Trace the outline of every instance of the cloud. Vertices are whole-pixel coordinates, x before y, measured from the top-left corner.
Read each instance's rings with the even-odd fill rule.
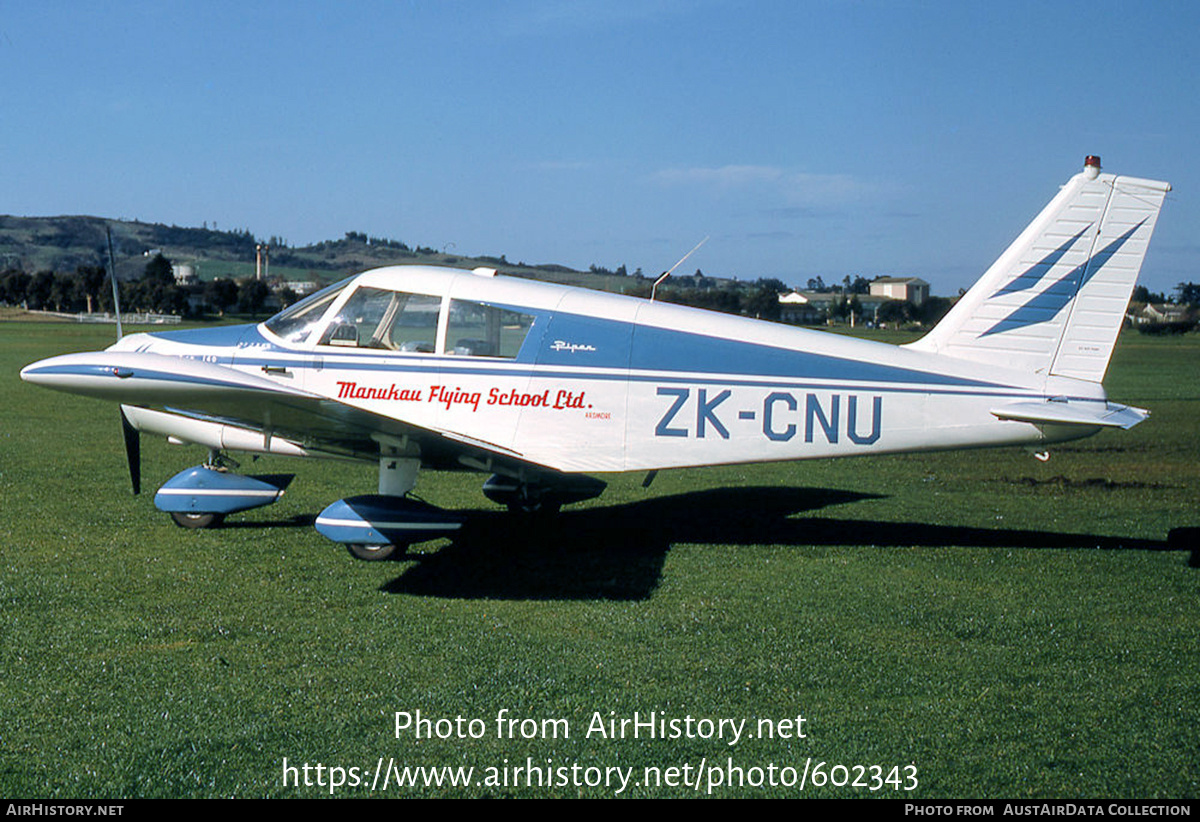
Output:
[[[713,186],[724,188],[736,188],[778,181],[785,173],[782,169],[770,166],[742,165],[728,165],[717,168],[707,168],[665,169],[652,174],[652,180],[668,185],[690,185]]]

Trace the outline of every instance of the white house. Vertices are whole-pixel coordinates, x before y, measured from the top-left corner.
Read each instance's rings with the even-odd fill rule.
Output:
[[[930,295],[928,282],[916,277],[879,277],[870,283],[870,295],[908,301],[918,306],[928,299]]]

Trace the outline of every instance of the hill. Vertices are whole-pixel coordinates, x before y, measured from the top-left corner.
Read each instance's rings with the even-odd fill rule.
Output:
[[[243,229],[229,231],[110,219],[88,216],[25,217],[0,215],[0,271],[16,269],[31,273],[39,271],[71,272],[80,266],[103,265],[106,260],[106,229],[111,229],[120,280],[140,278],[148,256],[159,253],[174,262],[195,265],[202,280],[248,277],[255,273],[256,246],[262,241]],[[330,281],[373,267],[406,263],[472,267],[489,266],[511,275],[617,291],[630,279],[607,272],[582,272],[563,265],[511,263],[504,257],[463,257],[350,231],[343,238],[301,247],[290,247],[274,238],[270,242],[270,274],[291,281],[317,280]]]

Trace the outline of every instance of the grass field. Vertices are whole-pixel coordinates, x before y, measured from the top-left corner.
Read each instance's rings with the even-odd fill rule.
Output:
[[[21,384],[20,366],[56,353],[102,347],[112,328],[0,322],[0,797],[320,796],[329,788],[286,785],[284,765],[357,768],[368,784],[378,764],[475,767],[470,787],[388,787],[390,796],[612,796],[615,787],[558,785],[559,778],[594,779],[607,768],[633,769],[623,796],[692,796],[693,787],[645,784],[646,767],[731,779],[740,767],[746,783],[791,779],[812,759],[805,787],[720,785],[716,796],[1175,798],[1200,797],[1200,570],[1165,542],[1169,528],[1200,525],[1200,339],[1123,336],[1107,384],[1113,397],[1154,411],[1144,425],[1055,448],[1045,464],[1016,449],[667,472],[643,490],[640,476],[612,476],[608,493],[540,527],[509,519],[481,496],[481,475],[423,473],[417,491],[434,504],[477,512],[460,538],[415,546],[401,562],[359,563],[311,529],[314,514],[337,497],[374,491],[374,467],[266,458],[242,470],[300,474],[278,505],[232,517],[222,530],[183,532],[152,507],[152,490],[203,453],[144,439],[144,495],[130,496],[115,407]],[[741,739],[587,737],[592,719],[645,717],[747,720]],[[917,770],[915,791],[813,785],[837,764]],[[395,713],[419,711],[424,718],[480,719],[483,738],[418,739],[395,731]],[[486,768],[526,766],[553,767],[550,787],[513,786]],[[567,720],[536,727],[535,738],[497,738],[495,718],[502,709],[515,719]],[[805,738],[765,738],[765,725],[800,716]],[[369,796],[369,787],[346,785],[335,795]]]

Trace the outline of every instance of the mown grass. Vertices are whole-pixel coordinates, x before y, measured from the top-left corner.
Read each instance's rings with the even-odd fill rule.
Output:
[[[0,712],[0,795],[41,797],[316,796],[326,790],[283,785],[282,761],[374,769],[380,755],[410,765],[538,764],[635,767],[733,762],[742,768],[829,763],[919,767],[918,797],[1195,797],[1200,794],[1200,570],[1164,542],[1169,528],[1199,524],[1200,338],[1123,338],[1108,380],[1113,398],[1153,409],[1148,423],[1055,449],[1046,464],[1014,449],[668,472],[643,490],[640,476],[612,477],[607,494],[542,526],[511,520],[482,499],[479,475],[424,473],[417,490],[433,503],[476,512],[461,537],[415,546],[401,562],[357,563],[310,528],[314,514],[337,497],[373,491],[371,466],[267,459],[242,465],[246,472],[296,471],[300,476],[279,505],[233,517],[223,529],[185,533],[154,509],[149,495],[131,497],[114,407],[24,385],[16,376],[21,365],[58,352],[102,347],[112,329],[6,322],[0,325]],[[806,740],[673,740],[584,738],[593,712],[746,719],[806,717]],[[490,734],[479,740],[394,738],[393,713],[420,710],[425,717],[483,718]],[[502,708],[515,718],[568,719],[570,739],[496,739],[492,722]],[[608,788],[409,788],[404,796],[608,796]],[[150,490],[203,454],[145,439],[144,486]],[[718,789],[720,796],[797,796],[795,788]],[[626,796],[693,796],[693,789],[631,787]],[[805,796],[901,795],[809,786]]]

